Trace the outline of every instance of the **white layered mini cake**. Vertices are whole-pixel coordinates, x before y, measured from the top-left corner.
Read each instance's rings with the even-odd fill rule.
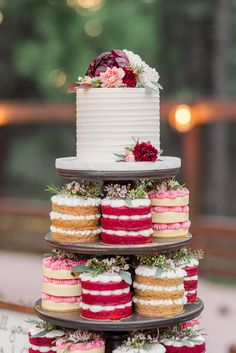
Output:
[[[158,341],[158,337],[153,336],[151,335],[147,332],[140,332],[134,331],[122,345],[115,349],[112,353],[144,353],[148,352],[153,353],[165,353],[166,350],[164,346]]]

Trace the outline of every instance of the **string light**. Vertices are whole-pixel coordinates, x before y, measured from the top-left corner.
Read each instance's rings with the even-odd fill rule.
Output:
[[[57,87],[59,88],[63,86],[66,82],[66,76],[64,72],[64,71],[57,69],[53,70],[49,73],[49,78],[52,84]]]
[[[87,35],[92,36],[90,37],[95,37],[100,35],[102,31],[102,25],[100,21],[96,19],[89,19],[85,24],[84,29]]]
[[[192,114],[191,108],[187,105],[180,105],[175,108],[175,109],[171,111],[169,119],[170,125],[178,131],[181,132],[186,132],[190,130],[194,125],[193,112]]]

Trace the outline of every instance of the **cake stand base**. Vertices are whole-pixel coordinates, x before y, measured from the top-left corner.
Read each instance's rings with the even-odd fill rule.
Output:
[[[122,344],[123,340],[124,342],[128,337],[128,333],[126,332],[106,332],[105,334],[106,344],[106,348],[105,353],[111,353]]]

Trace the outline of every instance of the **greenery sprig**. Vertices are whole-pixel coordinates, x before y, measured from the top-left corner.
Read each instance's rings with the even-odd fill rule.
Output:
[[[134,348],[141,352],[143,350],[150,350],[153,344],[158,344],[159,342],[158,338],[159,336],[159,330],[155,331],[155,334],[146,334],[141,331],[131,333],[130,337],[125,341],[124,341],[122,345],[123,347]]]
[[[194,328],[195,327],[187,327],[183,328],[181,325],[177,325],[172,327],[171,327],[164,330],[161,334],[160,340],[165,339],[170,339],[179,340],[187,345],[191,342],[200,343],[202,342],[198,339],[198,338],[201,333],[202,330]]]
[[[82,260],[86,261],[88,260],[88,256],[69,252],[67,251],[56,249],[51,251],[53,252],[51,253],[47,253],[43,254],[44,258],[51,257],[55,258],[56,259],[70,259],[74,261],[78,261]]]
[[[90,198],[96,198],[100,196],[101,192],[99,185],[97,183],[93,183],[89,181],[85,181],[83,180],[79,183],[75,181],[72,182],[67,184],[60,188],[54,184],[47,185],[47,188],[44,190],[46,191],[56,195],[63,195],[71,197],[80,197],[85,199]]]
[[[43,321],[39,321],[35,319],[29,319],[25,321],[28,323],[34,325],[38,328],[42,330],[37,333],[37,334],[31,336],[34,338],[38,337],[42,337],[49,332],[55,329],[56,329],[55,325],[48,323],[50,322]]]
[[[85,330],[77,330],[75,331],[67,331],[66,335],[64,339],[66,342],[67,343],[86,343],[90,342],[94,340],[97,340],[102,338],[100,334],[96,332],[93,332]]]
[[[160,276],[164,271],[173,270],[174,268],[173,263],[167,256],[163,254],[158,254],[160,255],[137,255],[136,258],[139,264],[144,265],[150,267],[155,267],[156,269],[155,277],[156,276]]]
[[[160,182],[159,180],[152,180],[151,185],[152,190],[158,190],[156,191],[163,190],[165,191],[170,190],[187,189],[185,186],[185,184],[181,184],[176,180],[173,178],[167,178]]]
[[[140,182],[133,186],[130,184],[125,185],[115,184],[111,184],[107,185],[104,189],[106,198],[113,199],[124,199],[128,205],[131,203],[131,200],[138,199],[147,199],[148,197],[146,190],[146,185],[144,182]]]
[[[130,273],[126,271],[130,268],[129,267],[125,258],[121,256],[117,256],[116,258],[109,258],[101,259],[95,258],[89,259],[85,265],[74,266],[72,269],[72,273],[78,272],[85,273],[92,273],[93,276],[97,276],[106,272],[111,273],[109,274],[117,273],[122,277],[124,281],[131,285],[132,281]]]
[[[193,250],[185,248],[182,248],[182,249],[175,251],[169,252],[166,254],[178,264],[180,262],[184,262],[188,263],[193,259],[200,261],[199,260],[203,259],[204,255],[204,253],[202,249]]]

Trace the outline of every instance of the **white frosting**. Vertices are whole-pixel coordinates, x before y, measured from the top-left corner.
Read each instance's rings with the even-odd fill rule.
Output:
[[[101,203],[101,199],[99,198],[91,198],[85,199],[78,197],[75,196],[71,197],[63,195],[55,195],[51,198],[51,202],[60,206],[68,206],[72,207],[83,206],[81,207],[90,206],[99,206]]]
[[[157,286],[142,284],[135,282],[133,283],[133,287],[143,291],[149,290],[161,292],[171,292],[180,291],[184,290],[184,285],[182,284],[178,286],[169,286],[171,287],[163,286]]]
[[[123,199],[110,199],[106,198],[101,201],[102,206],[120,207],[128,206],[125,200]],[[138,199],[130,200],[130,205],[127,207],[135,207],[133,208],[142,207],[146,207],[151,205],[151,201],[147,198],[148,199]]]
[[[192,258],[189,260],[182,260],[178,262],[179,266],[183,267],[187,266],[188,267],[194,267],[199,265],[199,261],[196,259]]]
[[[105,283],[114,282],[118,283],[122,281],[124,279],[117,273],[111,273],[105,272],[96,276],[92,276],[94,275],[90,273],[82,273],[80,276],[80,277],[82,281],[99,282]]]
[[[104,88],[100,89],[94,88],[86,89],[77,89],[76,100],[77,150],[77,155],[81,160],[90,161],[109,161],[113,162],[118,159],[113,153],[123,154],[126,147],[133,147],[134,140],[149,141],[159,149],[160,141],[160,119],[159,96],[159,91],[146,92],[145,88]]]
[[[101,231],[110,235],[125,236],[142,236],[147,237],[153,234],[153,229],[151,228],[143,230],[138,231],[134,231],[118,230],[112,230],[101,228]]]
[[[44,338],[50,338],[59,337],[64,335],[64,332],[61,330],[52,330],[48,332],[43,335]],[[44,330],[41,328],[35,327],[37,326],[32,326],[29,331],[29,332],[32,336],[36,335],[40,332]]]
[[[148,353],[146,352],[153,353],[165,353],[166,351],[165,347],[163,345],[157,343],[149,345],[148,349],[137,348],[131,347],[124,347],[126,346],[116,348],[112,353]]]
[[[151,218],[151,213],[144,215],[131,215],[133,216],[123,215],[119,216],[115,215],[102,214],[102,217],[105,218],[111,219],[128,220],[137,220]]]
[[[55,226],[51,226],[50,229],[52,233],[59,233],[71,235],[79,235],[84,236],[93,234],[94,235],[99,234],[101,232],[100,228],[95,229],[91,230],[77,230],[79,231],[74,230],[70,230],[56,227]]]
[[[128,286],[128,288],[113,290],[101,290],[103,291],[95,290],[88,290],[83,288],[82,291],[83,294],[86,294],[102,296],[119,295],[125,294],[130,292],[130,288]]]
[[[183,305],[187,303],[187,301],[186,297],[181,298],[177,299],[168,299],[152,300],[140,299],[136,297],[134,297],[133,300],[134,303],[138,303],[142,305],[163,306],[176,305]]]
[[[167,278],[171,279],[176,278],[185,278],[183,277],[187,274],[186,273],[183,269],[179,268],[176,267],[175,269],[162,272],[158,277],[158,278]],[[156,267],[150,267],[142,265],[140,265],[135,269],[135,273],[140,276],[155,277],[157,277],[156,274]]]
[[[28,349],[29,348],[30,348],[36,351],[38,351],[44,353],[48,353],[50,351],[55,351],[56,353],[56,346],[38,346],[30,344],[29,345]]]
[[[197,293],[197,289],[193,290],[186,291],[186,294],[196,294]]]
[[[189,281],[198,280],[198,275],[194,275],[196,276],[185,277],[184,280],[185,281]]]
[[[191,340],[188,338],[187,337],[182,339],[162,339],[161,342],[162,343],[166,346],[181,347],[186,347],[184,346],[190,347],[194,347],[194,346],[203,344],[205,341],[204,337],[200,335],[196,337],[196,341],[192,340]]]
[[[64,214],[52,211],[51,213],[50,211],[50,219],[52,220],[56,219],[57,220],[61,219],[62,220],[93,220],[98,219],[102,216],[99,214],[91,215],[77,216],[66,214]]]
[[[123,309],[127,307],[131,307],[132,306],[132,302],[129,302],[125,304],[115,305],[110,306],[94,305],[84,304],[86,303],[81,302],[79,307],[85,310],[90,310],[92,312],[108,311],[112,311],[116,309]]]

